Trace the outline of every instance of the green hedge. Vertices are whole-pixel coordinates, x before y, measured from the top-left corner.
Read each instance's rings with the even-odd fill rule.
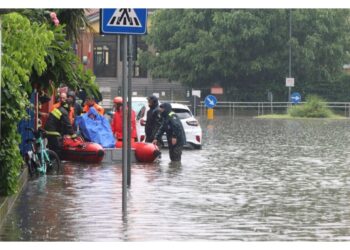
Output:
[[[289,114],[293,117],[299,117],[318,118],[326,118],[330,117],[335,114],[328,108],[327,107],[326,103],[323,99],[319,97],[314,95],[311,95],[306,98],[306,103],[302,105],[295,105],[288,109],[288,114]]]
[[[18,178],[23,161],[19,149],[21,138],[17,131],[17,126],[20,120],[26,118],[26,108],[29,105],[28,94],[32,89],[30,79],[31,74],[34,72],[42,73],[46,68],[45,57],[47,53],[46,51],[53,38],[53,33],[47,29],[45,24],[32,23],[26,18],[17,13],[11,13],[1,17],[2,21],[2,39],[3,47],[1,83],[2,87],[1,113],[2,119],[1,128],[2,134],[0,144],[1,144],[0,153],[0,195],[6,195],[15,193],[17,189]]]
[[[32,93],[32,85],[34,84],[44,89],[55,89],[63,82],[72,89],[83,88],[89,93],[95,94],[99,93],[99,88],[95,81],[95,77],[91,71],[85,71],[83,66],[78,59],[71,47],[71,42],[66,39],[67,26],[64,24],[57,26],[53,25],[47,11],[46,10],[27,10],[32,13],[30,19],[16,12],[4,15],[0,15],[2,22],[2,41],[3,47],[1,85],[2,92],[1,109],[2,125],[1,123],[2,136],[0,140],[0,195],[8,195],[16,192],[17,188],[18,177],[23,161],[18,146],[21,140],[20,136],[17,132],[17,126],[19,122],[27,116],[26,109],[29,105],[28,94]],[[81,12],[78,8],[76,11]]]

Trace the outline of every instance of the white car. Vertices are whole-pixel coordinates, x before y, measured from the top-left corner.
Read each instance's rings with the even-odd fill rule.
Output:
[[[193,115],[187,105],[176,103],[171,103],[173,113],[174,112],[175,112],[181,121],[185,132],[187,144],[186,146],[189,146],[195,149],[201,149],[202,147],[202,130],[199,124],[199,123]],[[162,141],[166,142],[166,137],[164,136]]]
[[[177,114],[181,121],[186,135],[187,146],[197,149],[201,149],[202,145],[202,130],[197,120],[192,114],[190,110],[187,105],[176,103],[171,103],[172,108],[173,112]],[[145,126],[147,118],[147,112],[149,109],[148,104],[146,98],[146,104],[141,108],[137,114],[136,120],[137,133],[138,141],[145,141]],[[165,145],[167,145],[167,141],[165,136],[162,137],[163,141]],[[134,97],[133,100],[134,103]]]
[[[145,126],[147,118],[147,112],[149,109],[147,97],[133,97],[132,100],[132,108],[135,112],[136,116],[136,121],[137,141],[139,142],[144,142],[145,140]]]

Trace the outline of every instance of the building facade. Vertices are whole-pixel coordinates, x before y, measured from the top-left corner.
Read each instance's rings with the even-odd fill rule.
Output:
[[[116,96],[121,95],[122,77],[122,69],[123,39],[118,35],[100,35],[100,9],[94,9],[87,12],[87,17],[93,30],[87,29],[82,29],[79,40],[75,48],[77,55],[85,66],[85,68],[93,71],[97,78],[96,80],[100,87],[103,98],[102,105],[107,106],[111,106],[111,101]],[[138,61],[138,55],[140,51],[145,51],[150,49],[140,36],[133,36],[133,46],[134,50],[133,57],[134,62],[132,76],[132,90],[133,96],[147,96],[157,92],[162,100],[182,99],[186,98],[187,89],[177,82],[170,82],[165,79],[153,79],[147,70],[141,67]],[[149,16],[153,13],[149,11]]]

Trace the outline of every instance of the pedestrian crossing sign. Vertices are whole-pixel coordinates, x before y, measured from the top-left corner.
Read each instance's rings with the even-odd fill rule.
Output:
[[[140,34],[138,35],[146,34],[147,28],[147,9],[120,8],[121,9],[101,9],[100,18],[100,28],[101,34],[120,34],[133,35]]]

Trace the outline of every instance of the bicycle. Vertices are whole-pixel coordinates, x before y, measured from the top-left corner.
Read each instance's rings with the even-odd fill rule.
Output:
[[[55,152],[51,150],[46,148],[45,137],[46,134],[44,130],[40,128],[36,131],[31,128],[26,128],[26,130],[30,130],[33,133],[34,137],[33,139],[28,139],[26,143],[31,143],[31,150],[28,151],[25,158],[28,168],[30,175],[32,176],[37,173],[40,174],[54,173],[58,173],[61,167],[61,162],[59,156]]]

